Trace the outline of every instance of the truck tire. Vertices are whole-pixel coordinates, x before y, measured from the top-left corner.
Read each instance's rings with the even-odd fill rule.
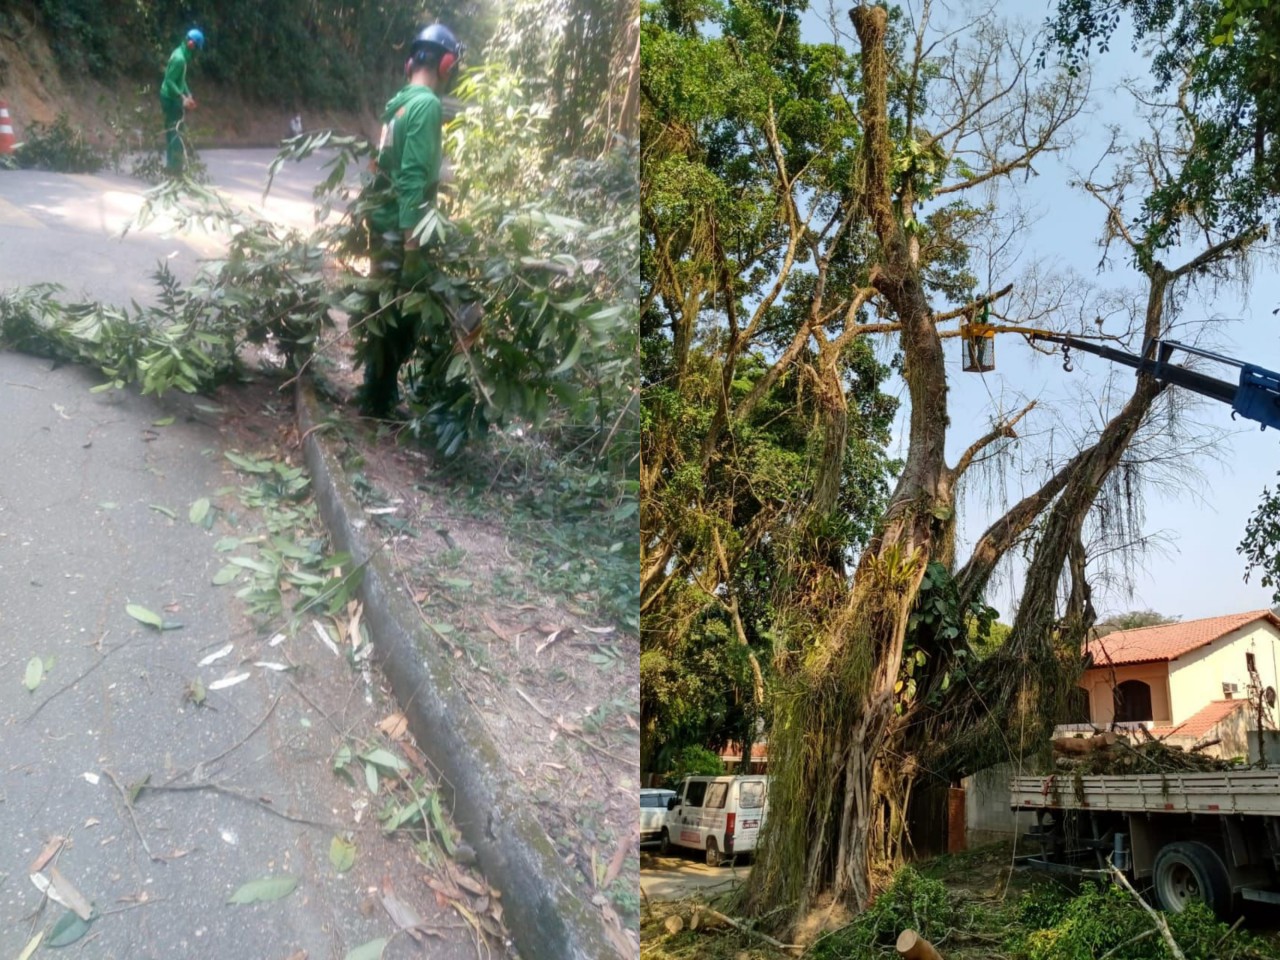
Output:
[[[662,856],[667,857],[673,854],[673,846],[671,842],[668,829],[664,827],[661,832],[660,843],[660,852]]]
[[[706,841],[705,858],[706,865],[712,868],[716,868],[721,865],[722,859],[715,838],[709,836]]]
[[[1196,841],[1180,841],[1167,844],[1159,850],[1154,860],[1152,876],[1155,894],[1160,906],[1167,912],[1182,913],[1192,901],[1204,902],[1221,920],[1229,914],[1232,903],[1232,892],[1226,868],[1218,854],[1207,844]]]

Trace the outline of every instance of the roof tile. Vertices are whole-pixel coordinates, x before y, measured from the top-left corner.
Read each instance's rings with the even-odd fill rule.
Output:
[[[1267,608],[1222,616],[1113,632],[1103,637],[1087,641],[1086,652],[1092,655],[1094,667],[1171,660],[1204,646],[1256,620],[1267,619],[1280,628],[1280,620]]]
[[[1172,727],[1152,727],[1149,732],[1158,739],[1172,735],[1200,738],[1211,731],[1216,725],[1236,711],[1248,705],[1247,700],[1220,700],[1213,701],[1182,723]]]

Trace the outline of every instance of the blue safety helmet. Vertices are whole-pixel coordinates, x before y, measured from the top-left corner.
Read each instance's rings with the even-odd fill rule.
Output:
[[[205,39],[201,30],[194,28],[188,31],[185,38],[189,46],[193,46],[203,50],[205,45]]]
[[[455,59],[459,59],[463,52],[463,48],[451,31],[442,24],[437,23],[422,29],[415,37],[411,45],[411,50],[415,55],[419,52],[434,48],[444,53],[451,54]]]

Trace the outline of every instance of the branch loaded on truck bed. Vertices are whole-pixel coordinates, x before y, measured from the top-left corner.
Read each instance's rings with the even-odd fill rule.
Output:
[[[1016,809],[1034,810],[1052,808],[1132,812],[1227,813],[1280,817],[1280,770],[1243,770],[1231,773],[1181,773],[1115,776],[1098,775],[1077,777],[1067,774],[1014,778],[1011,782],[1011,806]]]

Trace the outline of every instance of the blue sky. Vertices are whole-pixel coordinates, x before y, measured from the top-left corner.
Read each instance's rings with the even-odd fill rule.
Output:
[[[1189,619],[1269,606],[1271,591],[1243,580],[1245,565],[1235,549],[1264,486],[1274,486],[1280,462],[1280,431],[1260,432],[1256,424],[1231,420],[1229,407],[1204,399],[1186,412],[1205,429],[1196,431],[1219,441],[1213,450],[1170,464],[1169,474],[1187,476],[1186,485],[1147,490],[1142,529],[1158,541],[1129,577],[1101,578],[1094,584],[1094,603],[1102,616],[1130,609],[1149,609]],[[1095,417],[1110,388],[1121,401],[1131,389],[1133,372],[1083,354],[1073,358],[1074,372],[1063,372],[1061,358],[1036,355],[1019,336],[1003,336],[996,341],[997,371],[983,375],[960,373],[960,341],[947,340],[951,395],[951,461],[989,426],[995,410],[1015,411],[1031,398],[1039,404],[1023,424],[1025,437],[1002,476],[991,471],[970,477],[961,506],[961,555],[1006,502],[1033,488],[1048,450],[1061,452],[1092,406]],[[1021,271],[1037,261],[1049,272],[1073,272],[1084,281],[1127,292],[1137,303],[1145,303],[1145,282],[1114,249],[1108,268],[1100,268],[1103,207],[1068,181],[1094,166],[1107,145],[1111,124],[1137,135],[1135,103],[1119,86],[1126,76],[1145,81],[1145,59],[1122,39],[1107,54],[1093,57],[1089,114],[1076,122],[1066,151],[1036,162],[1037,176],[1001,186],[1000,203],[1029,210],[1036,218],[1016,243],[1017,259],[992,278],[993,288],[1018,279]],[[1194,293],[1182,304],[1180,340],[1211,333],[1213,350],[1272,369],[1280,369],[1280,320],[1271,314],[1280,304],[1280,284],[1274,259],[1254,258],[1250,283]],[[994,5],[999,14],[1038,26],[1050,12],[1050,3],[1000,0]],[[1020,578],[1015,567],[995,586],[989,600],[1010,620]],[[831,33],[821,9],[807,15],[805,37],[814,42],[830,42]],[[1234,369],[1206,367],[1204,372],[1235,381]],[[840,29],[849,33],[846,4],[836,10]],[[1165,260],[1171,268],[1185,258],[1171,252]]]

